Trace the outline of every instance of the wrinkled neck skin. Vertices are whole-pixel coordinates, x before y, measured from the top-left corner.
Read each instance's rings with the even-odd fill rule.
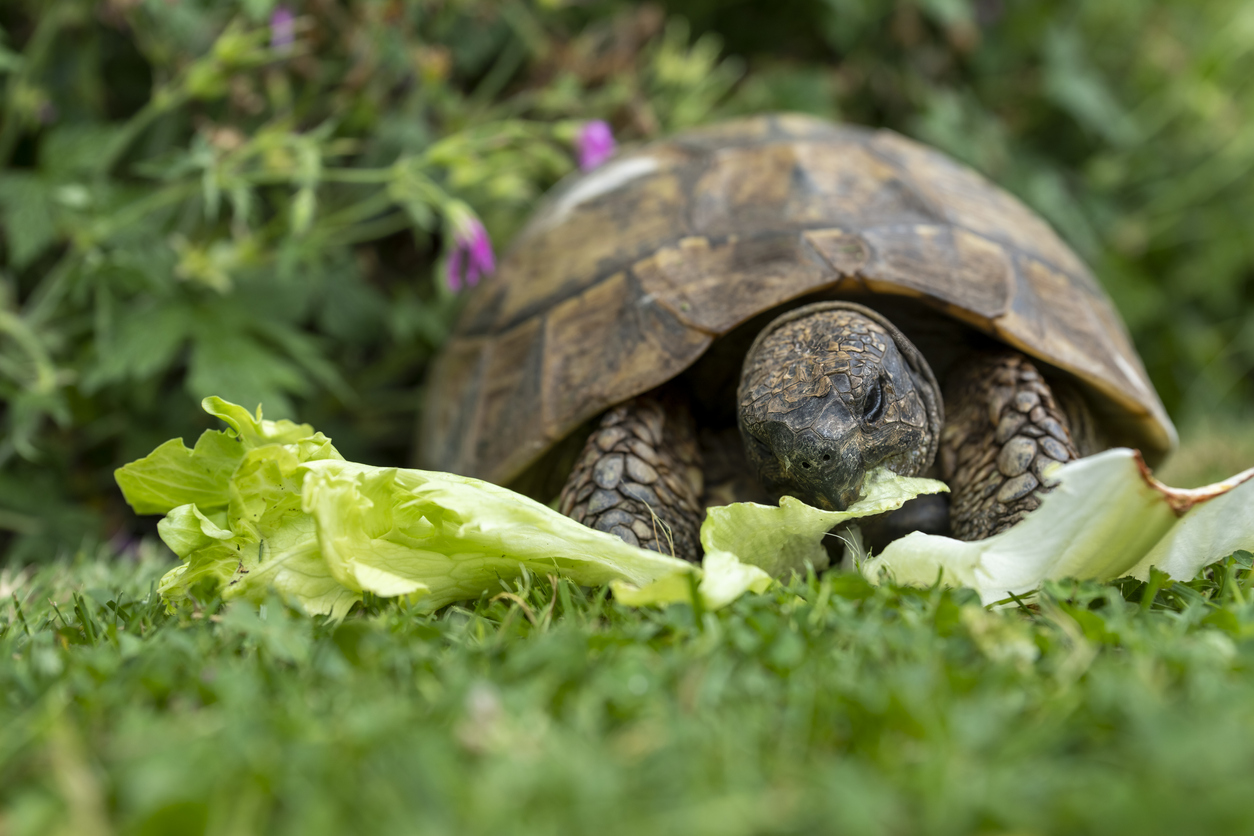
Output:
[[[857,500],[866,473],[881,465],[901,475],[914,476],[930,467],[935,456],[943,419],[939,387],[925,360],[909,340],[881,315],[854,303],[828,302],[807,306],[780,316],[762,331],[746,356],[738,392],[738,422],[747,457],[763,486],[777,496],[790,495],[819,508],[842,511]]]

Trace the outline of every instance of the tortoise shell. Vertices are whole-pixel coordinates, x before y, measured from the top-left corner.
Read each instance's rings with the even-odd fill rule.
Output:
[[[619,402],[659,386],[689,368],[719,338],[753,317],[804,297],[907,296],[1060,370],[1081,385],[1110,443],[1138,447],[1152,463],[1173,448],[1177,436],[1118,315],[1084,264],[1044,222],[1013,197],[944,155],[890,131],[838,126],[805,116],[781,115],[752,118],[688,132],[643,147],[557,187],[520,233],[498,271],[474,290],[449,342],[433,366],[419,452],[422,465],[508,484],[581,424]]]

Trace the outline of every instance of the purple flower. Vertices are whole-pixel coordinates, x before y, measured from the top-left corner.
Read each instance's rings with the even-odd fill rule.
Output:
[[[295,39],[295,16],[291,9],[284,5],[280,5],[273,12],[270,19],[271,41],[271,48],[280,51],[287,51],[291,49]]]
[[[475,218],[471,217],[458,222],[454,237],[454,245],[448,259],[446,278],[449,288],[456,293],[464,285],[475,286],[481,276],[492,273],[495,268],[495,260],[490,239],[482,224]]]
[[[594,120],[584,124],[579,133],[576,142],[580,168],[584,171],[589,171],[596,168],[612,156],[616,149],[616,143],[609,124],[602,120]]]

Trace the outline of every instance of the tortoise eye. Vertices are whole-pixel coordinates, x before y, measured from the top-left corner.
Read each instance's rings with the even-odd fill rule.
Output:
[[[863,422],[870,424],[874,424],[882,418],[885,407],[885,400],[882,380],[877,378],[869,385],[863,408]]]

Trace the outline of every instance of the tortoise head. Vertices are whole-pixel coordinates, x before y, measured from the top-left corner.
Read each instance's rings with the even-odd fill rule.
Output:
[[[788,494],[822,509],[843,510],[858,498],[865,473],[881,465],[901,475],[917,475],[931,465],[937,449],[943,419],[940,392],[932,371],[916,347],[884,317],[866,307],[846,302],[822,302],[795,309],[775,319],[759,335],[746,355],[738,392],[738,422],[748,459],[765,488],[777,495]]]

